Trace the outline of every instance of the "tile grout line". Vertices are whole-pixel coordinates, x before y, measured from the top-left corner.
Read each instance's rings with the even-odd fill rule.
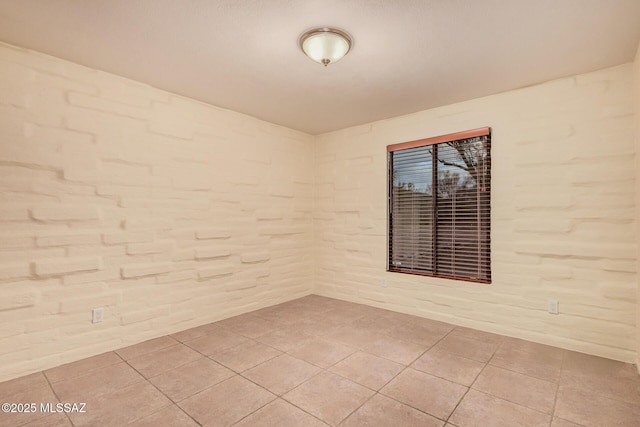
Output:
[[[163,393],[166,397],[170,399],[177,407],[195,421],[198,425],[202,425],[199,423],[179,405],[179,403],[198,395],[219,385],[226,381],[231,379],[236,376],[239,376],[251,382],[255,385],[259,387],[276,396],[276,399],[278,396],[268,390],[245,377],[238,372],[222,364],[215,360],[210,356],[195,349],[191,347],[185,343],[181,343],[196,352],[200,354],[205,358],[221,366],[235,374],[230,377],[211,385],[206,387],[191,395],[185,397],[177,402],[173,401],[170,397]],[[265,406],[266,404],[250,413],[255,412]],[[229,349],[237,347],[238,346],[233,346]],[[216,323],[215,321],[211,323]],[[261,363],[266,363],[266,361]],[[267,404],[273,401],[268,402]],[[273,359],[268,359],[271,360]],[[183,366],[185,365],[180,365]]]
[[[321,370],[304,381],[293,388],[282,393],[282,395],[279,395],[269,390],[261,385],[239,373],[237,375],[259,387],[273,395],[277,397],[266,404],[244,416],[242,419],[237,421],[234,425],[258,411],[276,400],[280,399],[289,404],[297,408],[311,416],[317,419],[317,417],[303,409],[299,407],[292,402],[284,398],[284,395],[296,389],[317,376],[324,372]],[[323,422],[325,421],[319,420]]]
[[[273,360],[274,359],[288,353],[283,352],[276,348],[262,343],[258,341],[252,340],[252,341],[257,343],[262,344],[272,349],[276,350],[281,353],[275,356],[265,360],[241,371],[237,371],[236,369],[231,367],[227,365],[223,362],[214,359],[215,355],[207,355],[203,353],[199,352],[201,354],[205,357],[214,362],[228,369],[238,375],[241,375],[241,373],[251,369],[255,368]],[[225,350],[222,354],[223,354],[244,344],[243,343]]]
[[[341,425],[363,406],[377,395],[380,394],[376,391],[374,391],[374,393],[361,404],[358,406],[353,410],[337,424],[337,427]]]
[[[338,373],[331,372],[368,389],[374,391],[374,394],[372,395],[364,402],[347,415],[338,425],[342,424],[363,406],[377,395],[379,395],[388,398],[390,397],[380,393],[380,391],[407,369],[418,359],[421,357],[440,341],[450,333],[453,329],[446,334],[430,346],[429,346],[419,355],[406,365],[398,363],[404,367],[398,373],[393,376],[377,390],[372,389],[343,376]],[[373,354],[363,349],[358,349],[358,351],[396,363],[398,362],[379,356]],[[409,320],[402,325],[398,326],[406,327],[409,326]],[[393,399],[391,399],[401,404],[411,407],[411,406]],[[383,332],[381,334],[391,337],[393,337]],[[415,408],[414,409],[426,414],[426,413]],[[331,366],[335,366],[338,362]],[[426,415],[432,416],[430,413]]]
[[[339,376],[360,386],[368,389],[374,392],[373,394],[360,405],[352,411],[344,418],[337,424],[341,424],[377,394],[378,392],[351,380],[351,379],[343,377],[342,375],[329,371],[329,368],[336,365],[350,356],[356,352],[349,354],[332,365],[326,368],[315,365],[302,359],[300,359],[293,355],[289,355],[288,351],[282,353],[290,356],[309,364],[320,368],[320,371],[310,377],[290,390],[287,391],[280,396],[276,395],[277,396],[275,400],[280,399],[297,408],[307,414],[319,420],[324,423],[324,421],[318,418],[314,415],[310,413],[296,405],[292,402],[284,398],[284,395],[295,390],[314,378],[322,374],[323,373],[327,373]],[[250,379],[246,377],[240,373],[237,374],[260,387],[264,388]],[[244,419],[261,409],[261,407],[242,418]],[[311,334],[314,338],[321,338],[322,340],[323,335]],[[365,316],[361,316],[356,319],[347,323],[353,323]],[[266,361],[244,371],[244,372],[257,366],[259,366],[269,361]],[[360,351],[364,352],[364,350],[355,348],[356,347],[349,347],[357,350],[356,351]],[[302,345],[294,348],[294,349],[303,346]],[[292,348],[289,351],[293,350]],[[394,376],[392,379],[396,377]],[[268,402],[270,403],[274,401]]]
[[[380,392],[376,393],[379,394],[384,397],[394,401],[404,406],[406,406],[419,412],[423,414],[425,414],[438,420],[442,421],[446,423],[447,421],[442,418],[439,417],[430,413],[426,412],[423,410],[415,407],[408,403],[401,401],[394,397]]]
[[[236,424],[273,402],[280,399],[297,408],[309,415],[323,422],[323,421],[287,400],[283,396],[287,393],[297,388],[321,373],[327,370],[323,368],[305,361],[275,347],[252,338],[250,338],[232,331],[229,331],[235,334],[243,336],[254,342],[267,346],[281,352],[279,355],[239,372],[213,359],[211,355],[205,354],[191,347],[184,342],[180,341],[184,345],[202,355],[206,358],[225,367],[235,374],[277,397],[276,398],[246,415],[235,423]],[[311,365],[318,367],[320,371],[313,375],[302,383],[284,393],[280,396],[263,387],[262,385],[258,384],[249,378],[243,375],[243,373],[249,370],[262,365],[282,355],[288,355]],[[208,390],[229,379],[229,378],[217,383],[181,400],[182,401]],[[231,347],[228,350],[235,348],[243,344],[239,344]],[[273,330],[277,330],[283,327],[278,327]],[[270,333],[268,332],[262,335]],[[203,337],[207,335],[206,333]],[[180,406],[176,403],[178,407]]]
[[[312,378],[317,376],[324,372],[335,375],[339,376],[358,385],[369,389],[374,392],[373,394],[341,420],[337,425],[341,425],[350,417],[374,397],[379,394],[377,390],[374,390],[352,380],[343,376],[338,373],[328,370],[332,367],[345,360],[354,354],[358,352],[363,352],[367,354],[370,354],[361,349],[354,347],[349,346],[345,344],[339,342],[337,343],[344,346],[355,350],[354,352],[342,358],[331,365],[325,368],[321,367],[322,371],[307,380],[301,384],[290,391],[294,390],[301,386]],[[317,419],[320,419],[309,413],[302,408],[299,407],[292,402],[285,400],[289,403],[306,413],[307,413]],[[329,340],[322,335],[313,335],[317,338],[328,340],[333,342],[335,340]],[[361,316],[354,320],[353,320],[347,324],[353,323],[361,319],[367,315]],[[388,380],[391,381],[395,376]],[[321,419],[320,421],[324,423]]]
[[[382,393],[381,394],[382,389],[408,369],[410,368],[416,370],[410,366],[417,360],[426,354],[430,350],[452,333],[455,328],[454,327],[434,343],[430,346],[408,365],[405,365],[404,369],[403,369],[383,386],[377,393],[383,396],[391,399],[401,404],[409,407],[422,413],[426,414],[439,420],[441,420],[447,423],[447,421],[434,415],[424,411],[409,404],[398,400],[392,396]],[[425,373],[424,372],[417,370],[419,372]],[[428,375],[432,374],[424,373]],[[444,380],[450,381],[448,380],[441,378]]]
[[[543,378],[526,373],[521,372],[513,369],[512,368],[493,364],[489,362],[487,364],[491,365],[492,367],[504,370],[513,373],[528,377],[529,378],[540,381],[543,381],[548,383],[557,384],[556,381],[550,380],[546,378]]]
[[[291,355],[287,352],[255,339],[247,337],[251,340],[281,352],[282,353],[272,358],[257,364],[240,372],[238,372],[227,366],[211,358],[211,356],[205,355],[209,359],[224,366],[229,369],[237,375],[275,396],[275,398],[253,411],[249,413],[233,424],[233,425],[237,424],[273,402],[279,399],[297,408],[306,414],[324,423],[323,421],[283,397],[284,395],[296,389],[317,376],[326,371],[327,370],[323,368]],[[276,394],[242,374],[243,373],[262,365],[282,355],[287,355],[319,368],[319,371],[307,379],[290,390],[285,391],[282,395]],[[286,327],[290,325],[280,327],[276,327],[273,331]],[[268,334],[268,332],[260,336]],[[318,337],[317,335],[313,335],[314,337]],[[201,390],[198,394],[205,390]],[[214,386],[207,388],[208,389]]]
[[[528,406],[522,404],[503,397],[496,396],[488,392],[481,390],[473,388],[474,391],[481,393],[494,398],[500,399],[513,404],[530,410],[550,417],[550,425],[553,421],[553,410],[551,414],[550,414]],[[486,368],[486,367],[491,366],[495,368],[504,369],[530,378],[539,379],[539,378],[529,376],[525,374],[520,373],[516,371],[513,371],[490,364],[490,362],[503,344],[504,344],[504,340],[488,361],[469,387],[469,391],[471,390],[473,385],[482,374]],[[550,383],[552,381],[545,381]],[[461,400],[459,403],[462,403],[462,398]],[[466,395],[468,392],[464,394]],[[459,406],[459,404],[455,407]]]
[[[148,352],[130,359],[131,360],[140,358],[164,350],[180,345],[182,345],[197,353],[207,357],[207,356],[200,352],[196,350],[181,342],[176,342],[178,343],[163,348]],[[163,374],[170,371],[177,369],[194,362],[199,359],[188,362],[181,363],[169,369],[149,378],[154,378]],[[139,374],[146,380],[148,381],[145,375],[144,375],[135,368],[126,360],[123,357],[116,353],[122,360],[124,362],[133,369]],[[164,336],[158,338],[161,338],[167,336],[168,338],[169,334]]]
[[[485,370],[489,364],[491,360],[503,345],[506,342],[502,339],[500,343],[493,352],[492,354],[484,364],[484,365],[480,372],[476,376],[474,380],[470,383],[462,397],[459,400],[445,421],[447,424],[450,419],[465,398],[472,389],[472,387]]]
[[[300,358],[288,352],[284,353],[290,355],[290,356],[295,358],[306,362],[312,365],[319,367],[319,368],[328,370],[330,368],[343,361],[352,355],[362,350],[357,349],[354,347],[350,347],[341,343],[335,342],[335,343],[348,348],[354,350],[353,352],[343,357],[331,365],[326,367],[318,365],[314,363]],[[301,347],[303,346],[301,345],[290,350],[288,351],[292,351]],[[330,340],[326,340],[324,341],[328,341]],[[320,338],[319,335],[318,338]]]
[[[264,408],[265,407],[278,399],[280,397],[275,394],[263,388],[263,389],[267,391],[271,394],[277,397],[267,402],[244,416],[232,424],[231,423],[232,426],[238,424],[238,423]]]
[[[448,332],[431,345],[426,347],[417,357],[413,359],[407,364],[390,359],[387,357],[375,354],[370,351],[366,349],[352,346],[354,348],[358,351],[366,353],[374,356],[380,358],[409,367],[411,365],[418,359],[434,347],[441,341],[449,335],[455,328],[453,328]],[[404,342],[410,344],[420,345],[420,342],[401,339],[390,336],[391,335],[381,334],[395,339],[399,341]],[[350,345],[339,342],[341,344],[349,346]]]
[[[62,401],[58,395],[53,387],[53,386],[50,380],[46,374],[45,371],[41,371],[43,376],[47,382],[51,390],[54,395],[58,400],[58,401]],[[65,416],[68,420],[70,423],[72,427],[75,427],[75,425],[71,419],[68,413],[65,412]]]
[[[486,365],[495,368],[503,370],[532,379],[552,384],[556,386],[556,395],[554,399],[554,404],[552,410],[551,416],[553,419],[553,412],[555,408],[555,402],[557,398],[557,391],[559,387],[559,379],[557,382],[544,378],[542,378],[525,373],[514,370],[508,367],[492,364],[491,361],[493,359],[493,355],[492,358],[488,361]],[[520,403],[512,401],[508,399],[492,395],[492,394],[476,389],[473,390],[482,392],[485,394],[516,404],[527,408],[536,411],[544,413],[540,410],[523,405]],[[562,349],[561,370],[564,359],[564,355],[566,350]],[[480,375],[479,373],[474,383]]]
[[[290,401],[284,398],[284,395],[295,390],[313,378],[321,374],[323,372],[321,371],[311,377],[302,383],[290,390],[285,393],[281,396],[278,397],[287,403],[288,403],[316,419],[325,424],[330,425],[330,424],[310,413],[306,410],[300,407],[293,402]],[[325,371],[327,370],[322,370]]]
[[[562,379],[562,375],[564,368],[565,359],[567,354],[566,350],[562,350],[562,357],[559,377],[556,386],[556,391],[554,400],[552,408],[552,413],[550,427],[553,422],[553,420],[556,414],[557,404],[558,397],[559,393],[560,384]]]
[[[176,407],[182,412],[195,422],[199,426],[203,426],[189,414],[180,407],[172,398],[167,395],[154,384],[134,367],[127,362],[122,356],[116,353],[118,357],[120,357],[124,363],[130,367],[136,372],[143,378],[145,382],[153,387],[165,397]],[[160,408],[156,411],[144,417],[139,418],[128,423],[131,424],[142,419],[160,412],[166,409],[171,407],[173,405],[168,405],[168,406]],[[184,366],[184,364],[179,366]]]

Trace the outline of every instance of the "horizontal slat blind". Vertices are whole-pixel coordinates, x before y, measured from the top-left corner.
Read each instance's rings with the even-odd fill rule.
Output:
[[[490,283],[491,276],[490,269],[490,133],[488,128],[451,135],[389,146],[389,270],[403,272],[456,278]],[[462,135],[464,139],[455,138]]]
[[[393,156],[394,173],[393,177],[392,198],[395,202],[392,206],[391,216],[393,220],[393,237],[391,241],[392,266],[413,271],[426,268],[430,270],[433,268],[433,229],[432,225],[433,217],[432,176],[423,172],[432,168],[432,147],[420,147],[414,149],[398,151]]]

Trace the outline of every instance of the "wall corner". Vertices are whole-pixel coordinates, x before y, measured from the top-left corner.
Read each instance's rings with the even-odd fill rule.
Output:
[[[640,375],[640,228],[640,160],[639,156],[640,152],[640,42],[639,42],[633,66],[634,90],[633,99],[634,97],[635,119],[635,136],[636,182],[636,247],[636,271],[637,275],[636,279],[637,283],[636,314],[636,353],[637,351],[636,366]]]

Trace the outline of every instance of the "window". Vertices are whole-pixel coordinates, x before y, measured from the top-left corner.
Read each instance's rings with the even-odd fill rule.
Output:
[[[388,267],[389,271],[491,283],[490,260],[490,144],[491,140],[489,127],[474,130],[388,146],[389,185],[388,228],[389,232],[388,253]]]

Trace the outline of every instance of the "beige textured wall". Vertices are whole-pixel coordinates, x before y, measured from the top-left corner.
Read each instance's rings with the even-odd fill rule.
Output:
[[[0,44],[0,381],[311,293],[313,282],[312,238],[313,140],[310,136],[229,111],[222,110],[140,84],[34,52]],[[91,324],[91,308],[106,307],[104,323]]]
[[[518,90],[321,135],[315,149],[316,200],[314,222],[316,246],[316,293],[368,304],[627,361],[636,360],[636,315],[637,307],[635,209],[635,159],[632,64],[628,64]],[[493,284],[486,285],[386,272],[386,145],[481,127],[492,126],[492,260]],[[551,315],[546,312],[548,298],[559,300],[560,315]]]

